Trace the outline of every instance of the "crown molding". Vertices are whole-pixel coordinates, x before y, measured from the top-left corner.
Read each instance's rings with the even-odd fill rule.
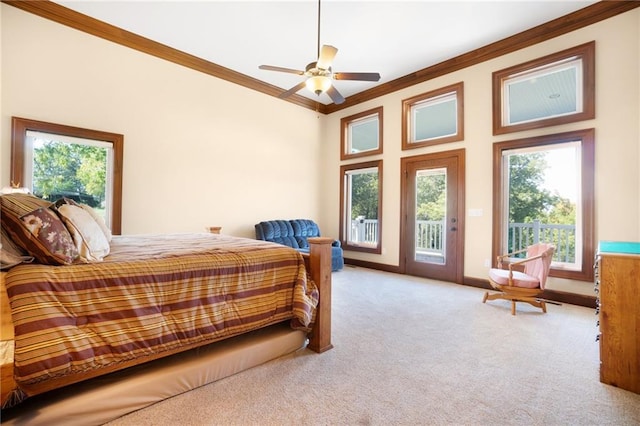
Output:
[[[48,0],[39,1],[25,0],[2,0],[2,2],[38,16],[121,45],[227,81],[269,95],[276,97],[284,90],[276,86],[266,83],[254,78],[165,45],[75,11]],[[312,110],[319,110],[321,104],[299,95],[293,95],[284,100]]]
[[[348,97],[342,105],[333,104],[325,105],[296,94],[282,100],[325,114],[329,114],[414,85],[542,42],[576,30],[639,7],[640,1],[601,1],[572,13],[524,31],[512,36],[404,76]],[[22,10],[84,32],[227,81],[275,97],[282,93],[283,89],[230,69],[202,59],[72,10],[51,1],[9,0],[1,0],[2,2]]]
[[[415,72],[348,97],[344,103],[339,105],[331,104],[323,108],[326,115],[387,94],[391,93],[434,78],[502,56],[579,29],[628,11],[640,6],[640,1],[601,1],[572,13],[516,34],[512,36]]]

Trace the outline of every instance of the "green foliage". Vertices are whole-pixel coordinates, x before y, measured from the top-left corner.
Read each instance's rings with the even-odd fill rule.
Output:
[[[546,223],[555,224],[568,224],[575,225],[576,221],[576,204],[570,200],[555,194],[554,199],[554,203],[549,212],[544,215],[542,220]]]
[[[416,196],[417,200],[416,211],[416,220],[423,220],[437,221],[445,219],[446,209],[446,174],[430,174],[417,176],[416,181]]]
[[[543,187],[545,170],[547,168],[546,153],[542,152],[509,155],[509,221],[515,223],[530,223],[535,220],[539,220],[544,223],[563,224],[575,224],[575,204],[569,200]]]
[[[550,192],[542,187],[544,179],[544,170],[547,166],[544,153],[531,153],[529,154],[521,154],[509,156],[509,216],[510,222],[521,223],[527,223],[540,218],[553,202]]]
[[[105,195],[106,171],[106,149],[82,144],[69,144],[55,141],[51,141],[34,149],[34,158],[33,181],[34,193],[47,197],[53,194],[63,192],[73,192],[90,194],[99,200],[103,200]]]
[[[576,207],[575,203],[557,193],[553,193],[548,189],[544,188],[544,178],[547,165],[545,152],[509,155],[509,223],[517,223],[532,224],[536,221],[543,225],[576,225]],[[567,237],[560,238],[561,230],[542,226],[539,237],[540,241],[553,242],[558,249],[555,255],[554,260],[562,253],[563,261],[573,262],[575,258],[575,233],[563,234]],[[522,234],[515,234],[509,233],[508,238],[509,246],[506,250],[510,252],[534,242],[534,228],[521,229]]]
[[[378,172],[372,172],[370,173],[358,173],[351,175],[352,202],[351,219],[354,220],[359,216],[364,216],[365,219],[378,219],[378,199],[379,193]]]

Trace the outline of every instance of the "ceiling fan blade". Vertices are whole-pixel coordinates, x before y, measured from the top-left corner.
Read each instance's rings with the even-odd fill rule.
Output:
[[[342,104],[345,100],[345,98],[338,92],[336,88],[332,85],[326,92],[335,104]]]
[[[375,82],[379,81],[381,77],[379,73],[357,72],[337,72],[333,74],[333,78],[337,80],[348,80],[371,81],[375,81]]]
[[[301,89],[305,87],[306,83],[307,82],[303,81],[302,82],[298,84],[290,89],[282,93],[277,97],[283,99],[294,94],[300,90]]]
[[[274,66],[266,65],[260,65],[258,69],[273,71],[289,73],[300,75],[304,75],[304,71],[287,68]]]
[[[332,46],[328,45],[323,45],[320,52],[317,62],[316,67],[326,70],[330,68],[333,61],[337,53],[338,49]]]

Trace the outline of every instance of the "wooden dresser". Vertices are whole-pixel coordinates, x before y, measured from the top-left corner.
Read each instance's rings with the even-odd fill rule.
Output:
[[[598,339],[600,346],[600,381],[636,393],[640,393],[640,243],[600,241],[596,260],[596,276],[595,289],[597,296],[597,306],[599,329]]]

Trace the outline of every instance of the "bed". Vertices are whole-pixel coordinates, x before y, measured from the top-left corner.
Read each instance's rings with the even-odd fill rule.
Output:
[[[331,348],[330,327],[331,238],[312,239],[310,256],[305,257],[295,250],[273,243],[209,233],[164,235],[112,236],[109,242],[108,253],[98,261],[75,261],[61,265],[50,265],[40,262],[22,263],[2,272],[0,294],[2,393],[2,409],[21,404],[24,400],[81,382],[204,346],[242,336],[248,336],[260,330],[283,325],[310,334],[308,348],[321,353]],[[4,233],[15,242],[19,237],[4,228],[12,228],[3,199],[2,224]]]

